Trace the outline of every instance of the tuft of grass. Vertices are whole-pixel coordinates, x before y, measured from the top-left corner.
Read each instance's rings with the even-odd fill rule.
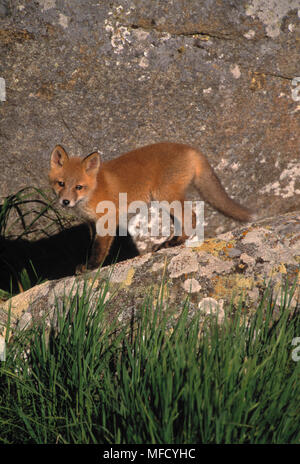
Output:
[[[291,310],[292,293],[285,289],[282,294],[280,308],[275,309],[275,301],[270,290],[267,290],[253,317],[249,318],[242,310],[242,305],[234,313],[229,306],[223,324],[218,324],[218,315],[212,314],[204,324],[199,315],[190,319],[187,300],[177,322],[162,310],[161,299],[155,305],[151,296],[146,297],[138,318],[123,327],[118,322],[108,323],[106,310],[109,282],[104,282],[98,298],[92,297],[90,287],[85,284],[83,291],[65,296],[64,301],[56,303],[55,328],[50,329],[46,324],[21,332],[7,348],[7,358],[0,366],[0,440],[5,443],[89,443],[122,444],[255,443],[300,443],[299,417],[300,411],[300,363],[292,360],[292,340],[300,334],[299,306]]]
[[[17,242],[25,239],[50,237],[55,232],[63,230],[68,222],[66,218],[61,215],[55,204],[56,200],[50,197],[48,193],[40,189],[33,187],[27,187],[3,199],[0,208],[0,234],[1,248],[5,249],[5,246],[12,240]],[[25,266],[20,272],[16,269],[14,264],[0,256],[0,265],[2,263],[17,284],[17,288],[22,292],[41,282],[37,275],[34,267],[31,261],[26,262],[27,268]],[[6,299],[11,293],[2,291],[2,299]]]
[[[26,187],[16,193],[4,198],[0,208],[0,236],[4,238],[14,239],[14,240],[26,238],[33,236],[37,236],[50,237],[54,230],[64,230],[65,220],[59,212],[55,205],[56,200],[50,197],[48,193],[40,189],[33,187]]]
[[[20,273],[17,280],[20,292],[24,292],[29,289],[36,285],[42,284],[43,280],[38,275],[32,262],[29,259],[29,264],[32,270],[32,272],[34,276],[33,282],[26,268],[23,268]]]

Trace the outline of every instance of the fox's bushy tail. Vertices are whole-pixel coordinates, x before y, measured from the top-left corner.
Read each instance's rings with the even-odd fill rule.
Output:
[[[200,192],[203,199],[213,206],[216,209],[225,215],[239,221],[246,222],[250,221],[254,219],[254,215],[252,211],[233,200],[229,197],[213,169],[210,165],[205,157],[198,152],[198,160],[196,171],[196,175],[194,179],[194,183],[196,187]]]

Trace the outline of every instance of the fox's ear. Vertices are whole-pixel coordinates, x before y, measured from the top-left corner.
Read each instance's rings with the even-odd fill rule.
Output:
[[[101,160],[100,155],[98,152],[94,152],[89,155],[83,159],[82,163],[84,168],[88,175],[96,175],[99,169],[101,164]]]
[[[67,161],[69,159],[68,155],[62,146],[58,145],[57,144],[51,154],[51,167],[57,168],[58,167],[62,167],[66,160]]]

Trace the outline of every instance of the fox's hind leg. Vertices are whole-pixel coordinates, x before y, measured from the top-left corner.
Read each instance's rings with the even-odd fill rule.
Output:
[[[184,243],[190,237],[185,233],[184,214],[184,204],[185,200],[184,199],[178,200],[177,207],[172,208],[173,212],[169,212],[174,225],[174,234],[170,237],[163,243],[153,247],[153,251],[157,251],[161,249],[171,247],[178,246]],[[192,227],[195,228],[196,224],[196,215],[192,210]]]

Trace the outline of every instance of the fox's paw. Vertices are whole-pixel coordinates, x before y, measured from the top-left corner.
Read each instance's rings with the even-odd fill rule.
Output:
[[[184,243],[185,239],[186,238],[175,236],[170,239],[169,239],[162,243],[153,247],[152,251],[156,252],[162,249],[169,248],[173,247],[178,246]]]
[[[80,264],[76,266],[75,274],[78,275],[80,275],[87,272],[91,271],[95,269],[95,266],[89,263],[87,264]]]
[[[75,275],[80,275],[84,273],[88,270],[86,265],[84,264],[79,264],[78,266],[77,264],[75,271]]]
[[[99,265],[95,263],[91,262],[87,263],[89,264],[80,264],[76,266],[75,275],[80,275],[87,272],[94,270],[98,267],[99,267]]]

